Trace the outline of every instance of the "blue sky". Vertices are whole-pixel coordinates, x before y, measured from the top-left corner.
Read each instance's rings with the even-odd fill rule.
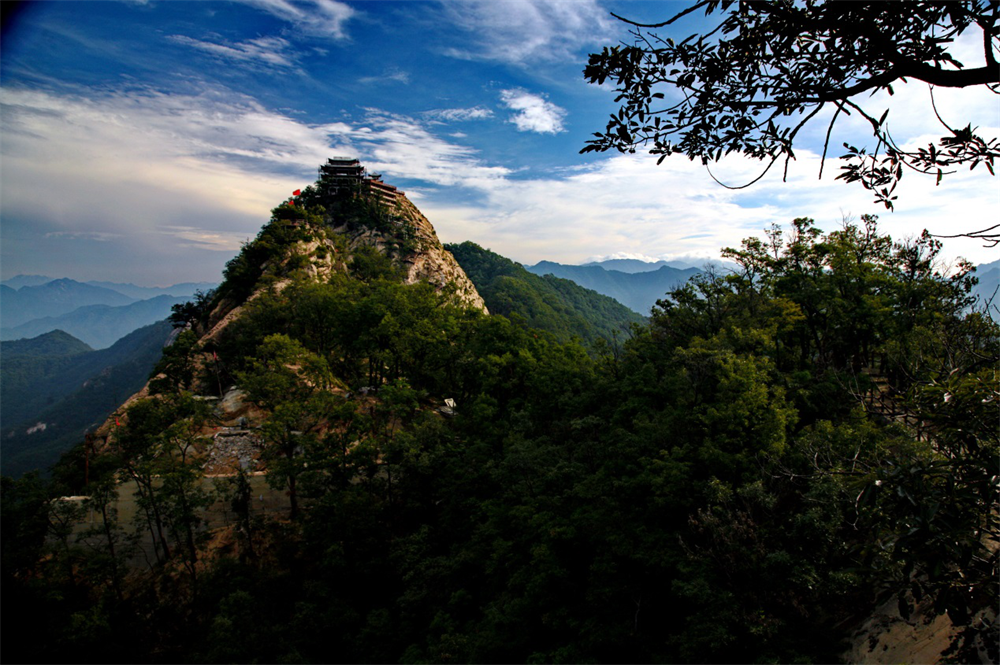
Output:
[[[586,84],[581,74],[589,52],[628,37],[624,26],[609,15],[611,11],[642,21],[661,20],[684,6],[676,3],[513,0],[339,2],[335,0],[247,0],[243,2],[150,2],[43,2],[27,6],[4,35],[0,65],[0,270],[4,279],[25,272],[152,285],[219,278],[222,265],[266,222],[269,210],[293,190],[314,181],[318,165],[333,155],[355,155],[414,199],[446,242],[471,240],[526,264],[546,259],[573,264],[605,256],[717,257],[719,249],[799,216],[811,216],[826,230],[836,229],[844,216],[875,212],[893,237],[913,236],[925,228],[943,234],[987,226],[1000,208],[1000,184],[979,170],[946,178],[940,187],[916,177],[904,178],[896,213],[879,210],[864,191],[832,180],[837,164],[828,163],[824,181],[816,180],[824,122],[805,135],[787,182],[771,174],[750,190],[730,191],[715,185],[701,167],[675,156],[658,167],[649,155],[577,154],[614,108],[614,91]],[[912,84],[897,87],[889,118],[898,139],[915,143],[941,134],[932,117],[926,85]],[[997,97],[987,91],[936,92],[939,111],[955,126],[970,122],[987,135],[997,136],[1000,119]],[[996,260],[1000,254],[974,241],[946,241],[946,257],[964,256],[977,263]],[[735,183],[756,174],[760,165],[733,158],[718,167],[716,174]],[[865,142],[865,128],[851,120],[840,124],[834,141]],[[956,48],[971,67],[983,60],[972,35]],[[692,16],[667,33],[681,38],[698,29],[703,19]],[[866,103],[880,112],[887,101],[876,97]]]

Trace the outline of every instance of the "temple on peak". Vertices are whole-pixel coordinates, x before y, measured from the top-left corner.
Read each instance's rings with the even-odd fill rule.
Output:
[[[401,192],[395,187],[383,181],[381,174],[369,173],[357,158],[346,157],[333,157],[320,167],[320,175],[322,180],[328,184],[330,194],[337,194],[342,188],[355,187],[360,184],[379,197],[382,202],[390,206],[394,206]]]

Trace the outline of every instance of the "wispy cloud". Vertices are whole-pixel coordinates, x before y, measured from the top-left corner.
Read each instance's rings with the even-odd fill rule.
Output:
[[[472,37],[470,48],[453,48],[447,52],[451,56],[464,59],[489,60],[519,64],[572,58],[579,48],[608,38],[615,33],[608,12],[600,7],[596,0],[507,0],[500,2],[493,0],[440,0],[446,17]]]
[[[115,239],[126,235],[131,243],[169,229],[175,238],[202,248],[231,249],[239,245],[233,238],[253,237],[275,202],[312,179],[319,164],[345,147],[330,136],[344,133],[341,124],[308,125],[266,109],[253,100],[224,90],[208,89],[197,95],[169,95],[156,91],[95,97],[18,89],[2,89],[5,123],[12,121],[21,131],[4,133],[3,147],[4,173],[2,199],[5,236],[17,230],[16,219],[45,219],[50,239],[102,239],[113,245]],[[168,249],[161,236],[146,247],[153,256]],[[201,236],[182,233],[184,226],[200,229]]]
[[[189,247],[231,253],[240,249],[241,244],[245,237],[237,233],[228,233],[210,232],[200,228],[188,226],[162,226],[160,232],[166,235],[174,237],[180,240],[178,247]]]
[[[494,116],[493,110],[479,106],[464,108],[436,109],[424,112],[423,116],[429,119],[447,122],[461,122],[465,121],[486,119]]]
[[[410,84],[410,73],[396,68],[390,68],[379,75],[363,77],[359,79],[359,83],[366,85],[374,85],[386,83],[395,83]]]
[[[107,242],[124,237],[124,234],[93,231],[62,231],[60,232],[49,232],[44,234],[44,237],[52,239],[57,238],[76,240],[87,240],[101,242]]]
[[[279,37],[261,37],[237,43],[227,44],[195,39],[182,35],[169,35],[169,39],[177,43],[192,47],[209,53],[217,57],[232,61],[255,63],[275,68],[292,68],[296,65],[297,55],[287,40]]]
[[[145,90],[95,96],[88,90],[74,94],[0,88],[4,119],[2,203],[4,265],[38,273],[59,268],[10,261],[33,247],[26,238],[48,235],[48,242],[66,252],[50,260],[67,260],[79,240],[103,240],[87,259],[108,279],[107,264],[159,270],[157,281],[176,281],[178,266],[185,265],[207,280],[206,265],[217,270],[242,239],[253,237],[275,203],[314,178],[317,166],[336,153],[354,155],[414,195],[445,241],[473,240],[520,261],[548,259],[574,263],[613,251],[659,257],[682,255],[717,258],[719,247],[735,245],[774,222],[786,224],[796,216],[814,216],[825,230],[836,228],[842,213],[876,212],[868,192],[827,178],[817,182],[818,154],[800,150],[784,184],[779,174],[770,174],[752,188],[736,192],[718,187],[699,164],[671,158],[658,167],[647,155],[595,156],[588,165],[534,177],[492,160],[451,133],[442,118],[475,118],[489,109],[443,109],[417,118],[370,109],[362,119],[312,125],[267,108],[251,98],[217,87],[186,95]],[[899,210],[881,220],[894,237],[918,234],[925,226],[940,234],[962,230],[958,220],[991,219],[999,203],[997,188],[977,172],[952,175],[937,189],[918,177],[901,181]],[[527,112],[546,105],[515,102],[526,97],[512,90],[509,107],[524,116],[532,131],[556,131],[562,117]],[[743,183],[758,173],[761,164],[734,157],[717,166],[718,178]],[[947,241],[946,251],[985,261],[980,243]]]
[[[509,109],[517,112],[508,119],[516,126],[519,131],[527,131],[541,133],[558,133],[564,131],[563,120],[567,114],[565,110],[538,95],[519,89],[501,90],[501,101]]]
[[[491,190],[511,172],[508,168],[485,164],[474,149],[447,140],[431,132],[423,123],[410,117],[386,113],[372,109],[363,125],[345,128],[343,138],[357,146],[359,153],[369,161],[372,168],[393,177],[415,179],[439,186],[458,186],[479,190]]]
[[[357,14],[356,10],[344,3],[336,0],[310,0],[303,2],[294,2],[290,0],[241,0],[247,4],[256,7],[294,25],[296,29],[307,35],[343,40],[349,38],[344,25]]]

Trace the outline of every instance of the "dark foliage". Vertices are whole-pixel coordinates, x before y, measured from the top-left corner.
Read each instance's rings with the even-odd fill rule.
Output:
[[[971,125],[955,129],[940,120],[947,134],[925,148],[910,150],[897,145],[889,132],[888,111],[877,117],[866,112],[856,100],[879,91],[893,92],[893,84],[911,79],[942,87],[987,86],[995,91],[1000,79],[995,51],[1000,45],[1000,10],[995,2],[909,2],[904,12],[890,2],[736,2],[732,0],[701,0],[667,21],[649,26],[622,19],[634,27],[634,44],[611,47],[592,55],[583,75],[592,83],[614,82],[622,106],[581,152],[615,150],[630,153],[643,146],[661,160],[674,153],[709,164],[734,151],[767,163],[768,170],[778,160],[794,159],[794,143],[800,130],[824,109],[833,110],[826,142],[839,116],[854,113],[868,121],[877,143],[871,150],[847,144],[840,180],[860,183],[875,194],[876,200],[891,209],[896,198],[893,193],[905,167],[940,178],[959,166],[984,164],[991,174],[1000,149],[997,139],[983,139]],[[706,15],[720,14],[716,28],[677,42],[647,30],[664,28],[686,14],[704,9]],[[971,29],[982,29],[983,66],[971,67],[958,61],[950,50],[956,39]],[[998,241],[994,226],[975,235]]]
[[[728,276],[704,275],[668,296],[631,339],[597,358],[526,324],[526,319],[464,310],[425,284],[405,285],[372,272],[361,279],[337,273],[326,284],[298,278],[279,292],[263,288],[217,343],[217,351],[251,402],[270,415],[261,428],[268,484],[284,493],[289,512],[265,516],[254,505],[244,473],[219,482],[233,520],[214,534],[232,541],[209,547],[197,451],[207,446],[211,412],[183,388],[198,382],[193,353],[171,355],[178,383],[128,410],[88,491],[95,529],[78,540],[68,502],[42,502],[36,478],[3,482],[5,650],[38,661],[291,662],[833,662],[842,652],[847,629],[879,601],[895,598],[902,609],[925,597],[964,630],[956,642],[956,659],[969,660],[975,638],[997,641],[988,613],[997,601],[997,325],[967,308],[972,281],[965,271],[949,277],[934,270],[935,240],[893,243],[868,219],[825,236],[806,219],[796,220],[787,239],[778,229],[727,253],[740,269]],[[124,523],[114,510],[114,468],[136,484],[136,523]],[[471,274],[510,277],[510,264],[473,246]],[[10,602],[17,602],[16,625],[44,624],[44,640],[29,654],[22,639],[35,633],[9,633]],[[138,530],[156,544],[146,563],[131,558],[128,534]]]

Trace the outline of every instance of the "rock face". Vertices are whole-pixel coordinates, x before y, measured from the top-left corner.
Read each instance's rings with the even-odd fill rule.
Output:
[[[415,255],[409,265],[407,284],[422,281],[428,282],[440,290],[446,287],[449,283],[455,285],[457,297],[468,305],[488,313],[484,302],[472,283],[451,253],[444,249],[432,225],[420,211],[404,196],[400,195],[398,204],[403,215],[411,221],[423,245],[423,249]]]
[[[397,261],[406,272],[405,283],[428,282],[440,292],[450,287],[455,289],[454,294],[462,303],[488,313],[484,301],[451,253],[444,248],[430,222],[401,192],[396,199],[396,212],[408,222],[414,233],[417,249],[411,254]],[[365,229],[350,231],[343,227],[334,227],[334,231],[345,236],[348,241],[348,252],[362,246],[373,246],[384,252],[391,245],[391,237],[374,229]]]

